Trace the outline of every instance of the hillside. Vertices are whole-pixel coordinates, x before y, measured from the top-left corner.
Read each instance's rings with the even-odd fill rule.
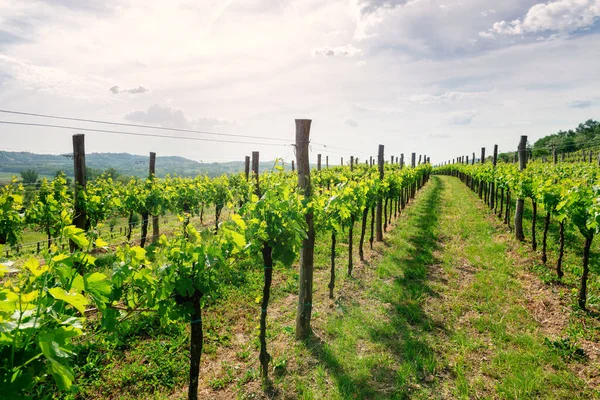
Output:
[[[13,175],[19,175],[23,170],[32,169],[42,176],[54,176],[57,171],[63,171],[69,176],[73,177],[73,161],[71,155],[59,155],[37,154],[26,152],[16,152],[0,151],[0,174],[6,177]],[[244,161],[235,161],[219,163],[202,163],[181,157],[172,156],[164,157],[158,156],[156,164],[156,175],[161,178],[168,174],[176,174],[182,176],[194,176],[200,174],[206,174],[211,177],[229,173],[240,172],[244,170]],[[146,176],[148,172],[148,157],[123,153],[92,153],[86,155],[86,163],[88,168],[100,172],[113,167],[120,175],[132,175],[140,177]],[[274,161],[264,161],[260,166],[261,171],[272,168]]]

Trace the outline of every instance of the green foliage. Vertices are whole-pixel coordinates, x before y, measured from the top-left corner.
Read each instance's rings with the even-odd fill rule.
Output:
[[[21,172],[21,174],[22,180],[24,184],[34,184],[37,182],[39,175],[34,169],[27,169]]]
[[[24,223],[24,219],[21,213],[21,209],[23,205],[23,196],[24,190],[23,185],[18,183],[15,178],[11,183],[5,186],[0,189],[0,245],[8,243],[13,245],[17,243],[18,239],[22,232],[22,228]]]

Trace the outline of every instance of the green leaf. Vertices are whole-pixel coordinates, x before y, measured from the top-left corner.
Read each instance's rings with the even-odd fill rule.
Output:
[[[64,289],[59,287],[54,288],[47,290],[55,299],[63,301],[71,305],[77,309],[83,315],[85,311],[85,306],[89,303],[87,299],[82,295],[78,293],[65,291]]]
[[[93,272],[95,273],[86,274],[83,279],[84,283],[85,291],[90,294],[98,306],[108,303],[111,292],[111,286],[107,276],[103,274],[98,272]]]
[[[70,367],[61,363],[54,359],[48,359],[50,362],[48,366],[48,370],[52,375],[57,384],[61,390],[66,391],[70,389],[72,385],[74,378],[74,374]]]

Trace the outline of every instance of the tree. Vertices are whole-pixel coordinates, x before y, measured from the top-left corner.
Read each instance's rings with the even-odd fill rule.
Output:
[[[28,169],[21,172],[21,176],[24,184],[34,184],[37,182],[39,175],[34,169]]]

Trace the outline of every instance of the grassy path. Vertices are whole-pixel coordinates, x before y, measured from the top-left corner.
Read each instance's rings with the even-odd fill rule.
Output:
[[[246,272],[238,288],[233,288],[205,310],[205,344],[201,368],[200,397],[205,399],[260,398],[295,399],[381,399],[530,398],[583,399],[598,398],[599,367],[597,358],[578,358],[573,349],[555,345],[569,319],[568,310],[560,309],[556,294],[541,285],[537,276],[530,273],[516,242],[487,214],[479,199],[455,178],[435,176],[395,222],[385,236],[386,242],[366,251],[366,263],[355,262],[353,277],[346,276],[347,238],[338,238],[337,278],[334,299],[328,299],[329,261],[329,238],[322,235],[317,239],[313,307],[313,339],[301,344],[293,339],[298,277],[295,269],[276,269],[268,317],[268,347],[272,357],[273,389],[265,391],[260,385],[258,370],[257,311],[262,282],[261,270]],[[188,330],[184,324],[162,329],[150,315],[121,326],[108,341],[97,339],[81,352],[82,393],[75,398],[186,398]],[[356,224],[354,243],[358,243],[359,228]],[[550,330],[547,320],[560,322]]]
[[[484,212],[477,198],[456,179],[445,177],[433,177],[431,182],[388,237],[388,247],[373,276],[350,296],[339,303],[336,312],[315,329],[317,339],[298,350],[298,357],[310,360],[294,376],[299,397],[306,398],[552,398],[595,398],[599,395],[575,374],[577,361],[544,343],[545,335],[530,312],[514,245],[506,234],[502,234]]]

